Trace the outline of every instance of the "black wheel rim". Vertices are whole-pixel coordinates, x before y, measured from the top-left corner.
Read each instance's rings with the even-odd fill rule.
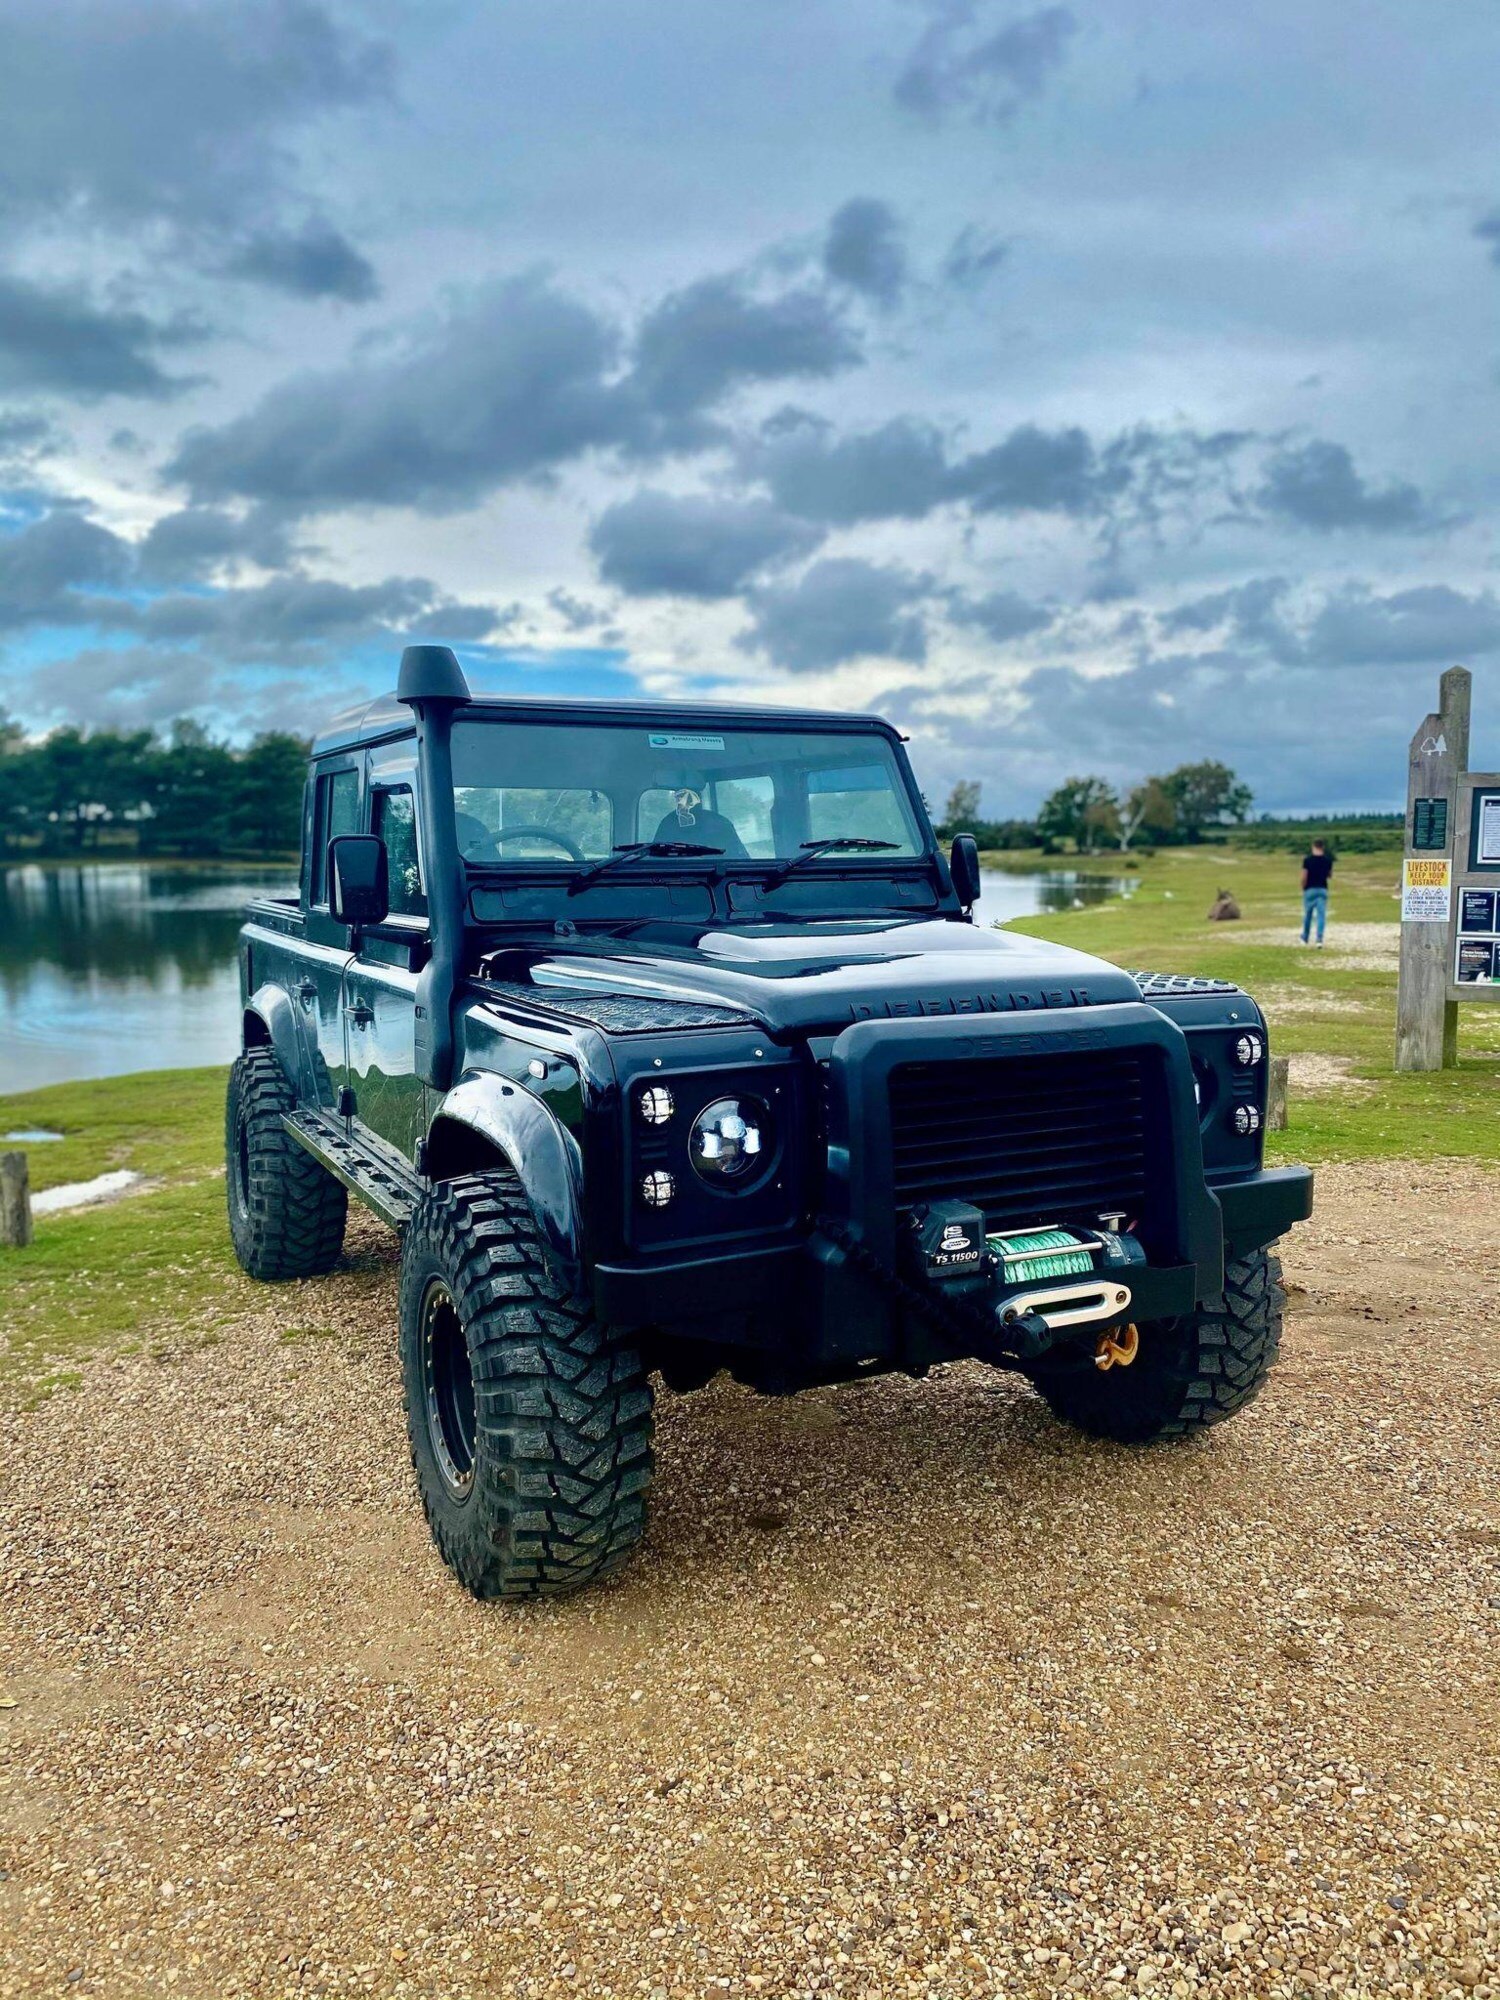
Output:
[[[441,1479],[453,1499],[463,1502],[473,1490],[476,1423],[473,1373],[464,1330],[449,1290],[440,1281],[433,1281],[427,1289],[422,1308],[422,1348],[427,1426],[433,1453]]]

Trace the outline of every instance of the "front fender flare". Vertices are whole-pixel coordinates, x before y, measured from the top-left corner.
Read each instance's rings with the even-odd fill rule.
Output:
[[[461,1128],[474,1134],[503,1156],[518,1176],[550,1255],[569,1283],[582,1284],[584,1261],[582,1153],[577,1141],[542,1099],[519,1085],[493,1073],[467,1071],[443,1097],[428,1133],[428,1173],[443,1178],[444,1129]]]

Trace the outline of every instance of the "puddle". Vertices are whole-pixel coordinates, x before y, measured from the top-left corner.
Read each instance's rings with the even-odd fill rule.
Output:
[[[113,1200],[141,1181],[141,1174],[128,1170],[114,1170],[83,1182],[67,1184],[49,1189],[32,1196],[31,1207],[34,1214],[45,1214]]]
[[[23,1128],[0,1133],[0,1143],[23,1144],[58,1142],[65,1138],[63,1133],[42,1129],[31,1129]]]

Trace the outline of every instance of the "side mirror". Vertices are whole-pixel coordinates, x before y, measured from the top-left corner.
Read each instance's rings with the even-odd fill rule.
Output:
[[[951,850],[950,870],[955,890],[962,905],[968,910],[978,900],[981,890],[979,852],[974,835],[961,833],[954,837]]]
[[[328,871],[330,912],[335,920],[354,929],[382,923],[389,911],[388,862],[384,842],[374,835],[339,835],[328,843]]]

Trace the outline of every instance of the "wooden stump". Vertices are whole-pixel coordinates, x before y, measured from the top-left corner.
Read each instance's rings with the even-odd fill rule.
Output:
[[[1270,1061],[1266,1122],[1267,1130],[1278,1131],[1287,1129],[1288,1117],[1289,1057],[1273,1056]]]
[[[0,1247],[24,1247],[33,1241],[33,1229],[30,1203],[27,1155],[18,1151],[0,1154]]]

